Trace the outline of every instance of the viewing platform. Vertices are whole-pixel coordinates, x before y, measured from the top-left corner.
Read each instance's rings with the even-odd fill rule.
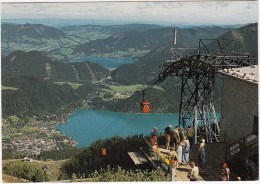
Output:
[[[199,180],[202,181],[219,181],[223,163],[224,163],[225,159],[225,150],[226,144],[224,143],[213,143],[211,144],[207,144],[206,151],[206,163],[205,173],[199,175]],[[176,170],[177,178],[176,176],[174,181],[190,181],[188,177],[187,176],[189,172],[191,169],[190,165],[180,165]],[[192,145],[190,153],[190,162],[195,162],[196,166],[198,166],[200,170],[200,165],[198,158],[198,153],[199,145]],[[231,171],[231,176],[232,174],[232,169]],[[237,176],[232,176],[235,177]]]
[[[198,166],[200,170],[199,180],[202,181],[219,181],[223,163],[224,163],[225,159],[225,150],[226,144],[224,143],[213,143],[211,144],[207,144],[206,151],[206,168],[203,170],[206,172],[201,173],[200,165],[198,157],[198,153],[199,145],[192,145],[190,152],[190,162],[195,162],[196,166]],[[162,164],[165,170],[169,170],[168,166],[170,162],[168,158],[170,150],[167,150],[159,147],[159,149],[154,149],[150,147],[153,151],[152,155],[155,155],[153,156],[149,156],[147,155],[151,155],[143,149],[141,147],[141,152],[130,152],[128,153],[131,158],[134,162],[137,165],[150,162],[151,164],[154,168],[158,167],[158,163]],[[177,175],[174,179],[174,181],[190,181],[190,180],[187,176],[191,169],[191,165],[180,165],[176,170]],[[231,172],[231,176],[230,179],[238,177],[236,176],[232,176],[232,169]],[[170,175],[168,178],[169,182],[171,180]]]

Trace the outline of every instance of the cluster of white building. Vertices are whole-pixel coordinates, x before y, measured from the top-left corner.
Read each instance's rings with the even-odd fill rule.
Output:
[[[67,139],[61,140],[63,141],[58,141],[51,139],[45,139],[27,138],[29,139],[22,140],[16,139],[18,140],[14,140],[9,143],[3,143],[2,147],[3,149],[10,148],[15,150],[18,152],[26,152],[35,155],[40,155],[41,151],[46,151],[63,149],[63,146],[62,148],[61,143],[67,144],[68,145],[75,146],[75,142],[71,140]]]

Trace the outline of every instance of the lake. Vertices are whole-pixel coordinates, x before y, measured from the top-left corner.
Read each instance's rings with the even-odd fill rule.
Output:
[[[74,112],[68,119],[64,124],[60,124],[55,127],[60,131],[60,133],[66,136],[71,137],[74,141],[78,142],[77,147],[84,147],[88,146],[95,141],[99,139],[110,138],[108,137],[119,136],[126,137],[130,135],[141,134],[146,135],[150,134],[153,127],[158,127],[159,133],[163,133],[166,126],[171,123],[174,128],[178,123],[178,114],[143,114],[139,113],[137,114],[133,114],[114,112],[102,111],[88,110],[82,109]]]
[[[68,62],[92,62],[97,63],[105,67],[106,68],[117,68],[121,65],[130,63],[134,63],[135,61],[135,59],[131,58],[111,58],[95,57],[86,57],[84,58],[78,58],[72,59]]]

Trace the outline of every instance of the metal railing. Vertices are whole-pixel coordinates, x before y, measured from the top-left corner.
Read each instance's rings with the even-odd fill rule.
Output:
[[[252,147],[253,147],[257,148],[257,152],[258,150],[258,132],[255,132],[243,137],[236,141],[230,144],[227,144],[226,148],[225,146],[225,160],[228,160],[234,157],[238,154],[240,154],[244,156],[247,151],[246,151]]]
[[[150,152],[152,155],[154,159],[155,160],[159,162],[157,163],[160,163],[161,168],[168,172],[169,171],[171,170],[170,165],[169,163],[168,165],[166,159],[170,159],[168,157],[166,158],[165,156],[165,158],[159,154],[159,147],[157,152],[156,149],[154,149],[150,143],[144,138],[145,141],[149,148]],[[153,162],[154,164],[156,163],[154,162]],[[169,160],[168,162],[170,162]]]
[[[258,156],[259,151],[258,136],[258,132],[255,132],[243,137],[236,141],[230,144],[226,144],[228,145],[223,149],[227,149],[225,151],[225,162],[230,161],[234,163],[239,161],[243,166],[244,168],[245,169],[250,168],[252,175],[256,173],[256,179],[259,175],[258,176],[259,171],[258,164],[251,160],[254,157],[251,157],[257,154]],[[243,168],[238,169],[240,170],[243,169]]]

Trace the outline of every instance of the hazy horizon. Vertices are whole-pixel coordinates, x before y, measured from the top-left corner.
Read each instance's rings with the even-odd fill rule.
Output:
[[[75,20],[76,25],[81,22],[86,22],[90,24],[117,25],[136,23],[143,24],[153,24],[166,26],[181,25],[199,26],[206,25],[240,25],[258,22],[257,5],[257,1],[240,1],[198,2],[171,2],[96,2],[68,3],[64,2],[42,3],[2,3],[1,10],[2,21],[9,20],[45,20],[47,25],[49,19],[49,23],[57,21],[66,21]]]

